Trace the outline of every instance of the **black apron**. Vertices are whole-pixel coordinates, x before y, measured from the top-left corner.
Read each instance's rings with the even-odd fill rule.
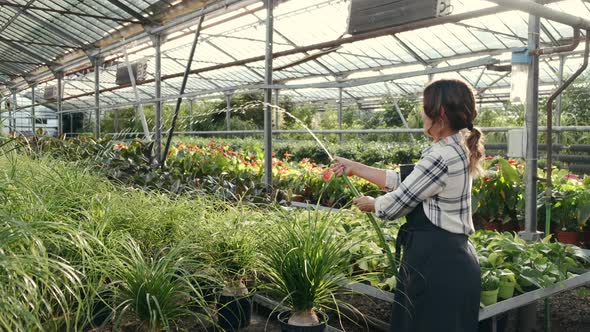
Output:
[[[443,332],[474,332],[478,330],[478,320],[481,284],[481,276],[476,252],[466,235],[452,233],[436,226],[425,216],[422,202],[406,217],[407,222],[400,228],[396,242],[396,259],[399,263],[400,252],[403,247],[403,255],[396,284],[395,296],[390,323],[392,332],[428,332],[432,331]]]

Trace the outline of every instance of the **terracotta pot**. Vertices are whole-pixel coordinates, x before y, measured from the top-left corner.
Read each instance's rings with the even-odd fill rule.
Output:
[[[559,242],[566,244],[573,244],[573,245],[577,244],[578,238],[578,232],[564,231],[558,231],[557,234],[557,238]]]

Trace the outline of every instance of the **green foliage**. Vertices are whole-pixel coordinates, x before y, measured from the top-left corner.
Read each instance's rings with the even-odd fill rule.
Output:
[[[116,242],[115,256],[108,261],[112,265],[109,277],[113,282],[108,286],[111,290],[116,305],[114,309],[117,320],[116,327],[124,316],[130,315],[138,321],[140,327],[148,331],[158,331],[165,330],[169,331],[183,319],[196,318],[203,327],[210,317],[204,313],[197,313],[192,310],[193,305],[203,309],[208,308],[201,289],[195,286],[200,278],[191,271],[200,270],[196,263],[188,256],[194,248],[181,243],[176,247],[166,251],[162,250],[153,257],[145,257],[138,244],[131,238],[123,238]]]
[[[283,213],[283,218],[268,235],[261,257],[263,269],[269,281],[263,286],[280,299],[295,311],[304,311],[323,308],[334,302],[337,294],[342,292],[344,284],[350,283],[347,276],[349,268],[347,251],[349,246],[347,239],[337,238],[331,224],[338,215],[304,211],[300,213]]]

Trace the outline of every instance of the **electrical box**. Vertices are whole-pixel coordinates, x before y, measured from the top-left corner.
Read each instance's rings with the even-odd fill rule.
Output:
[[[141,60],[130,64],[134,78],[136,82],[142,81],[146,79],[147,67],[147,60]],[[123,63],[117,68],[116,79],[116,85],[124,85],[131,84],[131,80],[129,75],[129,71],[127,65]]]
[[[43,97],[46,100],[57,100],[58,94],[58,89],[57,85],[52,85],[54,86],[46,86],[44,90]]]
[[[386,28],[397,26],[416,21],[424,20],[447,15],[452,11],[451,0],[351,0],[350,11],[348,23],[348,33],[353,35]]]
[[[512,158],[525,158],[526,156],[527,137],[525,129],[512,129],[508,131],[508,148],[507,155]]]

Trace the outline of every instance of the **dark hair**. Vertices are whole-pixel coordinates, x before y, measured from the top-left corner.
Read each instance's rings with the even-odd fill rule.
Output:
[[[424,111],[427,116],[435,122],[442,120],[440,110],[443,108],[449,124],[453,130],[460,130],[467,129],[469,133],[466,137],[466,147],[469,153],[469,172],[473,177],[482,173],[481,160],[484,156],[483,136],[479,128],[473,127],[473,123],[477,115],[476,104],[474,95],[471,86],[463,81],[452,79],[443,79],[430,83],[424,91],[423,97]]]

